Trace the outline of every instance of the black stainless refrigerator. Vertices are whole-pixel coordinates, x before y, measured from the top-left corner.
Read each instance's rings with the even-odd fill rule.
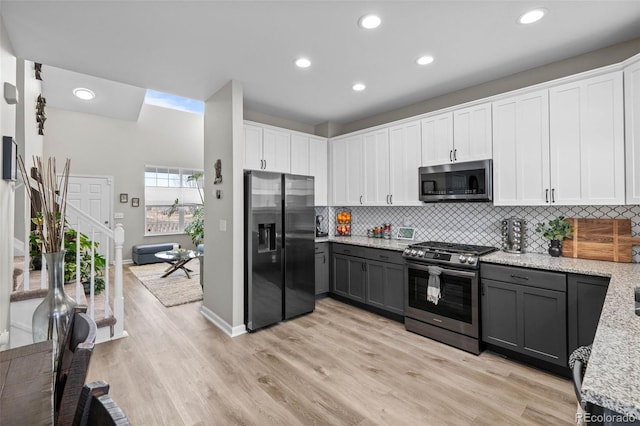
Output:
[[[245,219],[245,323],[247,330],[252,331],[313,311],[315,307],[315,230],[314,177],[255,171],[244,171]]]

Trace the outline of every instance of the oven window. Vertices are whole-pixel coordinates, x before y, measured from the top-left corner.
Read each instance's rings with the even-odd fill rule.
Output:
[[[441,297],[437,305],[427,301],[427,292],[429,275],[428,272],[409,268],[408,271],[409,279],[408,300],[409,306],[441,316],[471,324],[472,324],[472,283],[470,278],[465,278],[449,275],[444,270],[440,276],[440,285]]]

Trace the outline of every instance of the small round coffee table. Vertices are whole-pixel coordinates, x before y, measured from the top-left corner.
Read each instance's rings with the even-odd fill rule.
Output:
[[[186,276],[191,279],[189,272],[193,272],[194,271],[184,266],[193,259],[200,257],[202,255],[198,251],[182,249],[175,250],[165,251],[155,253],[155,257],[171,265],[162,276],[163,279],[179,269],[185,272]]]

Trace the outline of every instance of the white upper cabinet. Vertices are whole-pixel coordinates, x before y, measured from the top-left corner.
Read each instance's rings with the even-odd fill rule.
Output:
[[[425,166],[429,165],[444,164],[454,161],[453,134],[453,114],[450,112],[433,116],[421,120],[421,149],[422,159],[421,164]]]
[[[493,107],[493,129],[494,205],[608,205],[624,203],[624,158],[622,72],[615,72],[575,81],[530,93],[494,102]]]
[[[549,116],[548,92],[546,89],[494,102],[493,109],[493,193],[494,205],[547,205],[549,200]]]
[[[340,206],[361,205],[364,199],[363,188],[363,139],[361,135],[354,136],[332,140],[330,146],[331,166],[332,170],[331,177],[331,185],[332,189],[333,205]]]
[[[328,205],[328,162],[327,139],[310,137],[309,142],[309,170],[308,174],[314,177],[315,197],[315,205],[320,206],[324,206]]]
[[[422,134],[422,161],[423,166],[488,159],[492,158],[492,145],[491,104],[485,103],[421,119]]]
[[[625,123],[626,155],[626,204],[640,204],[640,60],[625,68],[624,73]]]
[[[490,103],[485,103],[453,111],[453,122],[454,126],[453,133],[454,137],[453,152],[454,161],[472,161],[490,159],[492,158],[492,111]]]
[[[550,116],[550,160],[551,182],[551,202],[563,205],[607,205],[624,204],[625,198],[623,93],[622,72],[612,73],[549,88]]]
[[[292,174],[303,175],[310,175],[310,138],[307,136],[296,134],[292,134],[291,137],[290,171]]]
[[[265,128],[263,131],[263,157],[265,165],[264,170],[269,171],[285,173],[290,173],[290,133],[285,131],[281,131]]]
[[[397,205],[422,205],[418,198],[418,171],[421,161],[421,128],[420,121],[416,121],[394,126],[389,129],[389,176],[390,180],[389,185],[390,191],[388,204]]]
[[[415,121],[379,129],[366,133],[331,140],[331,166],[333,205],[339,206],[360,205],[380,206],[391,205],[421,205],[418,199],[418,171],[421,159],[421,122]]]
[[[263,129],[260,127],[246,124],[244,125],[245,143],[245,158],[244,165],[245,169],[258,170],[263,169],[262,140]]]
[[[371,205],[381,205],[388,204],[389,194],[389,133],[387,128],[363,134],[364,159],[363,168],[363,195],[362,204]]]
[[[260,170],[286,173],[290,173],[290,133],[269,128],[252,125],[244,123],[245,139],[245,158],[244,165],[245,169]]]

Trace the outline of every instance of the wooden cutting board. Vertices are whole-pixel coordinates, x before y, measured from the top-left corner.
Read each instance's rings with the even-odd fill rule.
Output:
[[[571,222],[573,238],[563,240],[563,256],[586,259],[620,262],[632,262],[632,245],[640,245],[640,238],[632,238],[631,219],[594,219],[568,218],[567,221]]]

